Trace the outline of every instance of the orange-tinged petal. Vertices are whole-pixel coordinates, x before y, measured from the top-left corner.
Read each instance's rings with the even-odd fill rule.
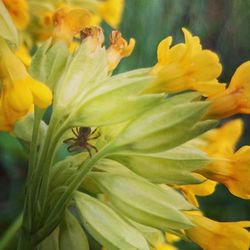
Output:
[[[202,216],[196,215],[186,214],[190,220],[196,225],[192,229],[185,230],[188,237],[193,241],[199,245],[205,250],[214,250],[216,245],[216,250],[226,250],[230,249],[239,250],[248,250],[250,245],[250,233],[245,229],[240,224],[232,222],[218,222],[214,221]]]

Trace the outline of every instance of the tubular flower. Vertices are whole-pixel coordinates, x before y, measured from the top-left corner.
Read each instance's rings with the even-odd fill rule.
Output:
[[[219,128],[214,129],[204,134],[201,138],[201,144],[197,146],[201,149],[210,155],[217,154],[228,155],[232,154],[235,150],[235,148],[242,134],[243,130],[243,121],[240,119],[236,119],[226,123],[222,126]]]
[[[210,96],[215,94],[224,90],[225,86],[219,83],[216,78],[221,74],[222,68],[217,55],[211,51],[207,50],[203,50],[198,37],[194,36],[187,30],[183,28],[182,30],[185,38],[185,43],[180,43],[170,48],[172,41],[172,37],[168,37],[160,42],[157,49],[158,63],[152,68],[152,74],[157,76],[158,78],[149,88],[149,92],[174,92],[186,90],[195,90],[201,93],[205,96]]]
[[[60,40],[64,40],[68,45],[72,41],[74,36],[78,34],[80,31],[86,27],[91,24],[91,15],[89,11],[84,9],[71,9],[67,7],[60,9],[56,11],[53,17],[53,23],[55,27],[53,36],[55,41]]]
[[[1,86],[0,93],[0,130],[5,131],[10,131],[17,120],[18,120],[24,116],[33,109],[33,104],[34,104],[41,108],[45,108],[50,105],[52,100],[52,96],[51,92],[48,87],[38,81],[34,80],[27,72],[24,65],[21,62],[11,51],[4,40],[0,40],[0,58],[1,56],[0,69]]]
[[[107,56],[108,60],[109,68],[110,71],[114,70],[117,66],[122,58],[129,56],[132,52],[134,48],[135,44],[135,41],[132,37],[129,41],[129,43],[123,38],[121,33],[117,31],[112,31],[111,35],[110,36],[110,46],[107,50]]]
[[[250,235],[248,231],[244,228],[250,226],[250,221],[232,222],[218,222],[207,218],[200,215],[195,215],[186,213],[195,226],[187,230],[185,230],[188,237],[193,241],[199,245],[205,250],[214,250],[216,245],[216,250],[226,250],[230,249],[239,250],[248,250],[250,245]]]
[[[247,61],[239,66],[233,76],[229,85],[227,89],[213,96],[209,97],[209,99],[212,103],[212,104],[208,113],[208,118],[224,118],[239,113],[250,114],[250,61]]]
[[[28,24],[30,18],[29,17],[29,6],[26,0],[3,0],[3,2],[8,10],[17,28],[21,29],[25,29]]]
[[[211,130],[202,137],[203,145],[202,143],[199,147],[208,154],[212,158],[212,162],[202,169],[198,170],[198,172],[208,178],[221,183],[225,185],[229,190],[233,194],[239,197],[246,199],[250,199],[250,190],[248,182],[250,175],[249,167],[250,157],[249,155],[250,151],[249,146],[242,147],[235,153],[235,148],[238,141],[242,133],[243,127],[243,123],[241,119],[236,119],[225,124],[220,128]]]
[[[240,148],[237,152],[231,155],[228,155],[224,157],[220,155],[214,155],[214,161],[206,167],[199,170],[199,174],[200,173],[210,179],[214,180],[223,184],[228,188],[231,193],[241,198],[246,199],[250,199],[250,188],[249,184],[250,172],[249,163],[250,165],[250,146],[245,146]]]
[[[181,190],[184,195],[190,203],[191,203],[198,208],[199,204],[196,198],[196,196],[208,196],[214,193],[215,189],[217,183],[213,181],[209,180],[204,177],[200,175],[195,174],[195,176],[203,182],[199,184],[194,184],[177,186],[177,189]]]

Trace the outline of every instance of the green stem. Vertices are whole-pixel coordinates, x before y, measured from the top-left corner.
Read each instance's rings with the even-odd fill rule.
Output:
[[[20,214],[16,219],[10,226],[1,238],[0,241],[0,250],[3,250],[7,248],[7,247],[13,239],[19,229],[20,229],[22,221],[22,214]]]
[[[67,188],[54,207],[50,214],[45,223],[45,226],[33,236],[34,243],[38,243],[39,242],[51,232],[52,232],[59,222],[67,204],[70,200],[74,191],[79,187],[84,179],[94,166],[95,163],[99,160],[105,156],[110,149],[109,147],[105,147],[96,154],[91,158],[82,166],[80,170],[77,174],[76,177]]]

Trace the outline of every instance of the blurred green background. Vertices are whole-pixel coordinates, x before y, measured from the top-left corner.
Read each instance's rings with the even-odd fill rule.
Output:
[[[249,27],[250,19],[250,0],[141,0],[126,0],[124,15],[120,28],[125,38],[135,37],[137,43],[134,52],[130,57],[123,60],[116,72],[120,72],[136,68],[152,66],[156,61],[156,51],[158,43],[164,38],[169,35],[173,35],[175,43],[183,40],[181,28],[186,27],[194,34],[198,35],[201,39],[204,48],[212,49],[218,53],[224,67],[223,73],[220,79],[223,82],[229,82],[234,70],[243,62],[250,59],[250,31]],[[6,133],[0,133],[0,232],[1,234],[21,210],[24,191],[24,183],[26,172],[27,162],[27,158],[23,152],[21,147],[15,139]],[[223,186],[218,186],[215,194],[211,196],[199,199],[202,209],[208,217],[221,221],[228,221],[245,220],[250,219],[250,203],[232,196]],[[239,145],[249,144],[250,132],[249,126],[250,121],[248,116],[240,116],[245,122],[245,131]],[[180,250],[196,250],[200,248],[192,243],[186,243],[182,242],[177,244]],[[103,24],[107,36],[111,30],[107,25]]]

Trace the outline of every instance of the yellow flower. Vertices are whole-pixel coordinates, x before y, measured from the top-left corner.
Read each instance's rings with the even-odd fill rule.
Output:
[[[124,7],[124,0],[106,0],[98,2],[97,7],[97,12],[111,27],[116,28],[119,24],[120,23]]]
[[[199,207],[199,204],[196,198],[196,196],[208,196],[214,193],[215,189],[217,183],[213,181],[209,180],[202,176],[197,174],[194,176],[204,182],[198,184],[194,184],[177,186],[177,189],[181,190],[188,201],[194,205],[194,206]]]
[[[225,124],[221,127],[217,129],[214,129],[202,136],[201,141],[204,142],[197,146],[204,151],[210,156],[212,161],[205,167],[197,171],[198,172],[207,178],[223,184],[228,188],[231,193],[239,197],[246,199],[250,199],[250,188],[248,184],[250,176],[249,166],[250,160],[250,150],[249,146],[242,147],[235,153],[235,148],[238,141],[239,140],[243,130],[243,123],[241,119],[236,119]]]
[[[241,148],[235,153],[230,155],[224,156],[220,155],[214,155],[214,158],[211,164],[200,170],[198,172],[208,178],[221,183],[225,185],[229,190],[233,194],[241,198],[246,199],[250,199],[250,187],[249,183],[250,177],[250,146],[245,146]]]
[[[217,156],[218,154],[225,155],[230,155],[235,152],[235,148],[242,134],[243,130],[243,121],[240,119],[236,119],[225,123],[222,127],[211,130],[203,135],[202,134],[201,140],[202,144],[198,147],[210,155],[216,154]]]
[[[224,90],[225,86],[222,84],[218,83],[217,78],[221,73],[222,67],[216,54],[208,50],[203,50],[198,37],[194,36],[188,31],[186,29],[182,29],[185,37],[185,43],[180,43],[170,48],[172,41],[172,37],[168,37],[159,43],[157,52],[158,58],[158,63],[152,68],[152,73],[158,77],[157,81],[152,84],[149,89],[149,92],[174,92],[186,90],[197,90],[205,96],[213,95]]]
[[[17,28],[21,29],[25,29],[27,27],[29,20],[29,6],[26,0],[3,0],[3,2],[8,10]]]
[[[19,47],[15,53],[21,60],[25,65],[27,68],[30,65],[31,61],[31,57],[28,50],[26,46],[22,44],[20,47],[19,45]]]
[[[228,87],[228,88],[223,91],[222,92],[210,97],[209,99],[212,103],[212,104],[208,113],[208,118],[223,118],[231,116],[238,113],[250,114],[250,61],[247,61],[239,66],[234,74]]]
[[[0,80],[1,78],[0,87],[0,130],[4,131],[8,131],[12,130],[14,124],[18,120],[24,116],[33,109],[33,104],[34,104],[41,108],[46,108],[51,104],[52,98],[52,94],[49,88],[45,85],[31,78],[31,77],[27,72],[24,65],[22,63],[11,51],[4,40],[0,40]]]
[[[110,71],[114,70],[117,66],[122,58],[129,56],[132,52],[134,48],[135,44],[135,41],[132,37],[129,42],[129,43],[123,38],[121,33],[117,31],[112,31],[111,35],[110,36],[110,46],[107,50],[107,56],[108,60],[109,68]]]
[[[228,249],[237,250],[248,250],[250,245],[250,233],[244,228],[250,226],[250,221],[244,222],[218,222],[207,218],[200,215],[187,214],[188,218],[192,221],[195,226],[187,230],[185,230],[188,237],[193,241],[199,245],[205,250],[230,250]]]
[[[72,41],[74,36],[78,34],[81,30],[90,25],[92,21],[92,17],[89,11],[84,9],[72,9],[68,7],[64,7],[56,11],[53,17],[53,23],[55,27],[53,36],[54,40],[55,41],[60,40],[64,40],[68,45]]]

